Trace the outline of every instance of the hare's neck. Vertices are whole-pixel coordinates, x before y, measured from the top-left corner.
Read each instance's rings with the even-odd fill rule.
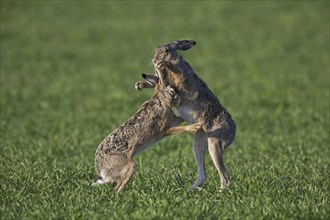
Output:
[[[193,69],[189,63],[181,56],[176,60],[172,63],[172,64],[177,67],[177,69],[186,74],[192,74],[194,73]]]
[[[161,90],[161,89],[159,85],[160,84],[157,84],[154,89],[154,91],[152,95],[151,99],[159,99],[160,97],[159,98],[159,94]]]
[[[154,95],[157,97],[153,97],[157,99],[158,99],[161,104],[166,107],[170,108],[171,106],[170,100],[168,100],[168,98],[164,93],[163,91],[159,91]]]

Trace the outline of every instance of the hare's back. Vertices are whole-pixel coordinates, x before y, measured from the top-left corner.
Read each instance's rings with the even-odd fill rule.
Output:
[[[103,152],[106,154],[120,152],[127,153],[132,150],[133,147],[146,141],[151,136],[155,136],[158,132],[159,134],[165,125],[166,121],[165,119],[168,109],[161,104],[159,100],[155,99],[151,99],[143,103],[137,112],[123,124],[106,137],[99,146],[97,152]]]

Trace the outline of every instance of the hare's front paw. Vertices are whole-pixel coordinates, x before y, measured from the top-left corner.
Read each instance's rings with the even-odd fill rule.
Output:
[[[194,132],[196,132],[201,128],[202,124],[203,123],[195,123],[191,125],[189,126],[191,126],[191,130]]]
[[[138,90],[142,90],[143,88],[143,82],[141,81],[139,81],[135,83],[135,89]]]
[[[164,70],[166,66],[165,62],[161,60],[159,61],[155,61],[154,66],[156,69],[160,70]]]

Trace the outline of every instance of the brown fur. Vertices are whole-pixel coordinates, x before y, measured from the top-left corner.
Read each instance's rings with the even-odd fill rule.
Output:
[[[181,118],[175,116],[170,108],[173,106],[179,106],[181,102],[180,98],[177,94],[172,86],[163,87],[156,81],[147,82],[156,87],[155,91],[152,98],[143,103],[137,112],[122,125],[107,136],[97,148],[95,158],[95,165],[96,171],[100,178],[94,183],[91,185],[97,185],[110,182],[113,183],[117,183],[115,189],[118,194],[123,187],[124,187],[134,174],[135,166],[132,157],[159,141],[166,136],[176,134],[183,132],[194,132],[200,128],[200,125],[196,124],[185,126],[181,126],[175,127],[183,121]]]
[[[194,189],[200,186],[204,183],[206,176],[204,160],[204,155],[207,148],[220,176],[222,189],[229,186],[230,182],[223,161],[223,150],[233,142],[236,132],[236,126],[229,112],[223,107],[218,99],[203,81],[197,75],[189,64],[177,52],[177,50],[187,50],[197,43],[190,40],[182,40],[159,46],[156,50],[154,57],[152,61],[156,69],[159,78],[161,78],[165,85],[169,84],[174,86],[182,100],[182,105],[177,108],[180,115],[183,119],[190,123],[198,123],[202,124],[202,128],[196,133],[194,141],[194,154],[197,165],[198,172],[198,176],[192,187]],[[143,89],[143,85],[139,89]]]

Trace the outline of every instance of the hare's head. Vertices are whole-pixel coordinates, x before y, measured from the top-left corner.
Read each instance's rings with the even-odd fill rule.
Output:
[[[173,64],[179,61],[180,55],[176,52],[179,50],[185,51],[196,45],[196,42],[192,40],[179,40],[167,44],[161,45],[156,48],[155,53],[153,60],[154,65],[157,61],[163,60],[161,61],[167,61],[173,63]]]

